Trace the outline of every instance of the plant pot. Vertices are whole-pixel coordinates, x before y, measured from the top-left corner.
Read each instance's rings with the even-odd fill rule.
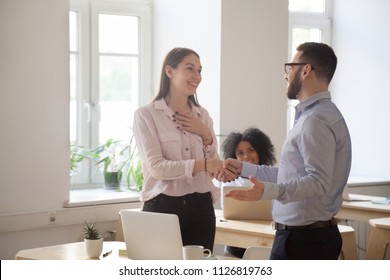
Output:
[[[88,258],[93,259],[99,259],[100,256],[102,252],[103,246],[103,238],[101,238],[96,240],[88,239],[84,239],[84,242],[86,247],[86,251]]]
[[[105,188],[110,189],[119,189],[121,184],[122,174],[121,170],[117,172],[106,172],[104,173],[105,181]]]

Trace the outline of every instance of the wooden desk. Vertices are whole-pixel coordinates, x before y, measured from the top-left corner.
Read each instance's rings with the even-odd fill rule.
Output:
[[[252,246],[266,246],[271,247],[273,243],[275,235],[275,230],[272,229],[272,221],[266,221],[226,220],[221,216],[217,216],[215,243],[218,244],[227,245],[245,248]],[[338,225],[343,241],[342,251],[340,257],[342,259],[346,259],[353,260],[358,259],[355,238],[354,229],[348,226]]]
[[[380,197],[363,195],[352,195],[352,198],[360,199],[365,200],[370,200],[368,201],[344,201],[341,209],[336,216],[337,219],[342,219],[362,221],[367,221],[371,219],[390,217],[390,205],[372,203],[371,201],[384,199],[384,197]]]
[[[85,246],[84,242],[75,242],[66,244],[51,246],[44,247],[31,249],[21,250],[16,254],[15,259],[18,260],[85,260],[89,259],[86,254]],[[111,250],[113,252],[106,257],[104,259],[101,254],[100,259],[103,260],[112,260],[120,258],[127,258],[127,256],[119,256],[119,249],[125,249],[126,247],[124,242],[112,241],[105,241],[103,245],[102,255],[103,254]]]
[[[272,228],[272,221],[248,221],[226,220],[224,219],[222,210],[215,209],[216,217],[216,229],[215,244],[235,246],[238,247],[246,248],[250,246],[266,246],[271,247],[273,243],[275,232]],[[351,227],[342,225],[338,225],[343,241],[342,251],[340,257],[342,259],[358,259],[355,237],[355,230]],[[122,226],[120,216],[117,223],[116,241],[124,241]]]
[[[93,259],[89,259],[86,254],[84,242],[74,242],[76,243],[71,243],[45,247],[21,250],[16,254],[15,259],[18,260],[95,260]],[[99,259],[107,261],[108,260],[128,259],[127,255],[119,254],[119,250],[125,250],[126,246],[125,242],[115,241],[105,241],[103,244],[102,254]],[[237,258],[226,256],[221,256],[217,255],[214,259],[221,260],[236,260]],[[105,253],[111,251],[113,252],[106,257],[101,256]]]

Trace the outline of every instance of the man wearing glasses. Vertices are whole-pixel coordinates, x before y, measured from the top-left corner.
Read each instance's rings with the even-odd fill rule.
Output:
[[[285,78],[287,82],[287,98],[292,99],[297,99],[301,102],[296,106],[295,123],[288,135],[283,148],[279,167],[259,166],[231,159],[224,161],[225,171],[216,175],[222,181],[231,180],[229,170],[241,177],[249,177],[254,185],[252,189],[246,190],[232,191],[226,196],[241,200],[273,199],[273,216],[276,233],[271,255],[271,259],[338,259],[341,250],[342,240],[334,217],[340,209],[342,204],[342,193],[350,172],[351,160],[351,141],[347,126],[341,113],[332,101],[328,87],[331,81],[337,65],[337,58],[332,49],[327,44],[309,42],[297,46],[297,52],[290,63],[285,64]]]

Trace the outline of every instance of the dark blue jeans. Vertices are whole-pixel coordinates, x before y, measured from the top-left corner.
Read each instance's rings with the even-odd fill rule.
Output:
[[[341,251],[342,243],[342,238],[337,226],[337,225],[331,227],[314,229],[303,229],[281,230],[276,231],[275,239],[273,245],[270,259],[273,260],[337,260]]]
[[[188,194],[184,196],[178,197],[169,196],[161,194],[150,200],[145,202],[143,207],[143,211],[175,214],[179,217],[183,245],[201,245],[208,249],[213,250],[215,237],[216,221],[214,209],[211,194],[210,192],[206,193],[198,193]]]

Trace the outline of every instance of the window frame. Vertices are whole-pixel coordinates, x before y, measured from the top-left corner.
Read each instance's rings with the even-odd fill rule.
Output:
[[[294,53],[292,49],[293,35],[293,28],[308,28],[321,29],[321,42],[331,45],[333,14],[333,0],[325,0],[325,10],[323,13],[315,12],[303,12],[289,11],[289,26],[288,53],[288,62],[290,62]],[[287,100],[287,134],[293,126],[294,122],[295,111],[295,107],[299,102],[296,100]]]
[[[151,83],[151,63],[152,49],[151,45],[152,37],[152,27],[151,6],[148,0],[138,0],[125,2],[112,0],[104,1],[78,0],[70,0],[70,11],[77,11],[77,19],[80,24],[77,25],[77,41],[79,53],[77,70],[76,105],[79,115],[76,126],[76,145],[89,148],[98,146],[100,110],[99,105],[99,65],[98,26],[99,14],[109,14],[116,15],[135,16],[139,18],[139,55],[140,61],[139,66],[138,106],[149,100],[152,92]],[[71,181],[72,189],[96,187],[96,184],[103,186],[103,174],[93,174],[94,164],[85,159],[78,166],[78,172],[72,176]]]

